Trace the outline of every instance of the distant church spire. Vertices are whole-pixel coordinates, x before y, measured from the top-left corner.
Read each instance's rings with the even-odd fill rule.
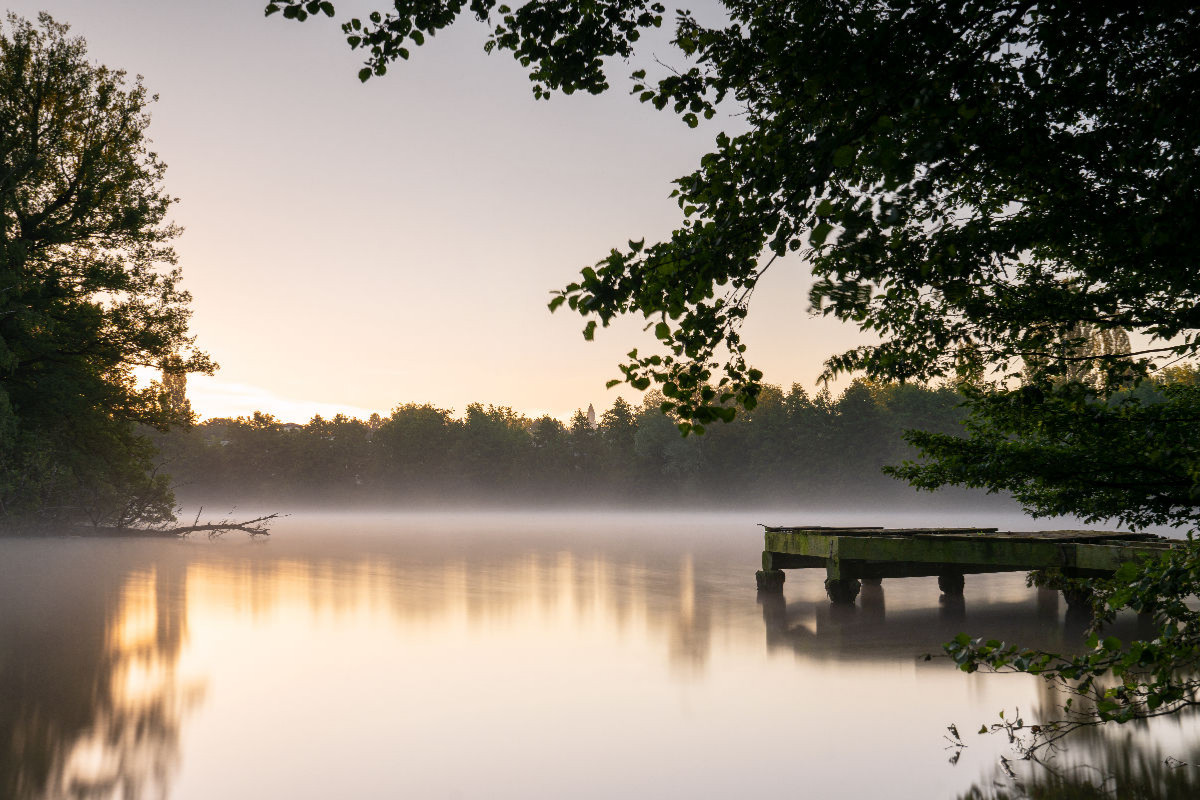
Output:
[[[596,415],[593,405],[589,403],[586,415],[588,426],[593,429],[597,428]]]

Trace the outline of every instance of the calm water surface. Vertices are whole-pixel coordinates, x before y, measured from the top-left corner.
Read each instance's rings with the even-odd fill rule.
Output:
[[[1053,595],[1026,589],[1021,575],[968,576],[963,604],[941,605],[935,578],[885,581],[882,589],[865,588],[855,609],[830,608],[818,571],[791,571],[782,598],[757,598],[753,582],[762,543],[757,523],[845,523],[835,515],[339,514],[294,515],[280,523],[269,541],[0,540],[0,798],[437,798],[822,797],[952,798],[1005,777],[996,766],[1008,743],[973,732],[1003,709],[1019,709],[1028,721],[1057,701],[1039,681],[1025,676],[963,675],[943,658],[919,659],[961,630],[1057,648],[1070,647],[1078,627]],[[1200,731],[1193,720],[1170,719],[1134,730],[1081,737],[1056,763],[1153,771],[1165,756],[1196,757]],[[859,514],[852,522],[866,524],[961,524],[956,520]],[[943,736],[955,722],[969,745],[953,765]],[[972,523],[1030,528],[1026,521],[974,519]],[[1132,618],[1118,635],[1136,631]]]

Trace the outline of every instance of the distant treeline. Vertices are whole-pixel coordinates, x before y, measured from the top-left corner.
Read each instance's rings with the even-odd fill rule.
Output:
[[[600,502],[816,502],[853,497],[866,502],[911,495],[912,490],[879,472],[882,466],[913,457],[901,434],[911,428],[955,433],[961,426],[960,396],[952,389],[854,382],[836,400],[825,390],[812,397],[797,385],[787,392],[768,385],[757,407],[729,424],[712,425],[704,435],[682,437],[673,420],[657,409],[660,398],[649,395],[639,409],[619,398],[591,424],[582,410],[567,425],[549,416],[531,420],[505,407],[469,405],[461,417],[431,405],[398,406],[389,417],[314,419],[304,425],[286,424],[259,412],[248,418],[216,419],[156,437],[164,470],[174,477],[181,500],[288,500],[294,502],[439,502],[469,500],[559,503]]]

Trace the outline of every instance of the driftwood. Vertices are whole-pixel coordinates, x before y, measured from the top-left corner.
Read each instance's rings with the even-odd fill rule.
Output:
[[[204,533],[211,539],[218,538],[226,533],[233,532],[242,532],[248,534],[253,538],[270,535],[269,524],[283,515],[274,513],[248,520],[240,521],[225,519],[215,522],[199,523],[200,517],[204,507],[200,508],[192,525],[174,527],[154,530],[154,532],[166,536],[187,537],[194,533]]]

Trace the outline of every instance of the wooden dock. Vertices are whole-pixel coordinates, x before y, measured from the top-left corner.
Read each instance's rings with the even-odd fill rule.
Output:
[[[876,582],[886,578],[937,576],[943,593],[961,596],[965,574],[1058,569],[1067,577],[1087,577],[1111,574],[1127,561],[1159,556],[1180,542],[1151,534],[1084,530],[1000,531],[995,528],[930,528],[890,529],[879,527],[831,527],[821,526],[765,527],[765,544],[758,581],[760,591],[782,592],[785,569],[825,568],[827,593],[833,603],[854,603],[862,581]]]

